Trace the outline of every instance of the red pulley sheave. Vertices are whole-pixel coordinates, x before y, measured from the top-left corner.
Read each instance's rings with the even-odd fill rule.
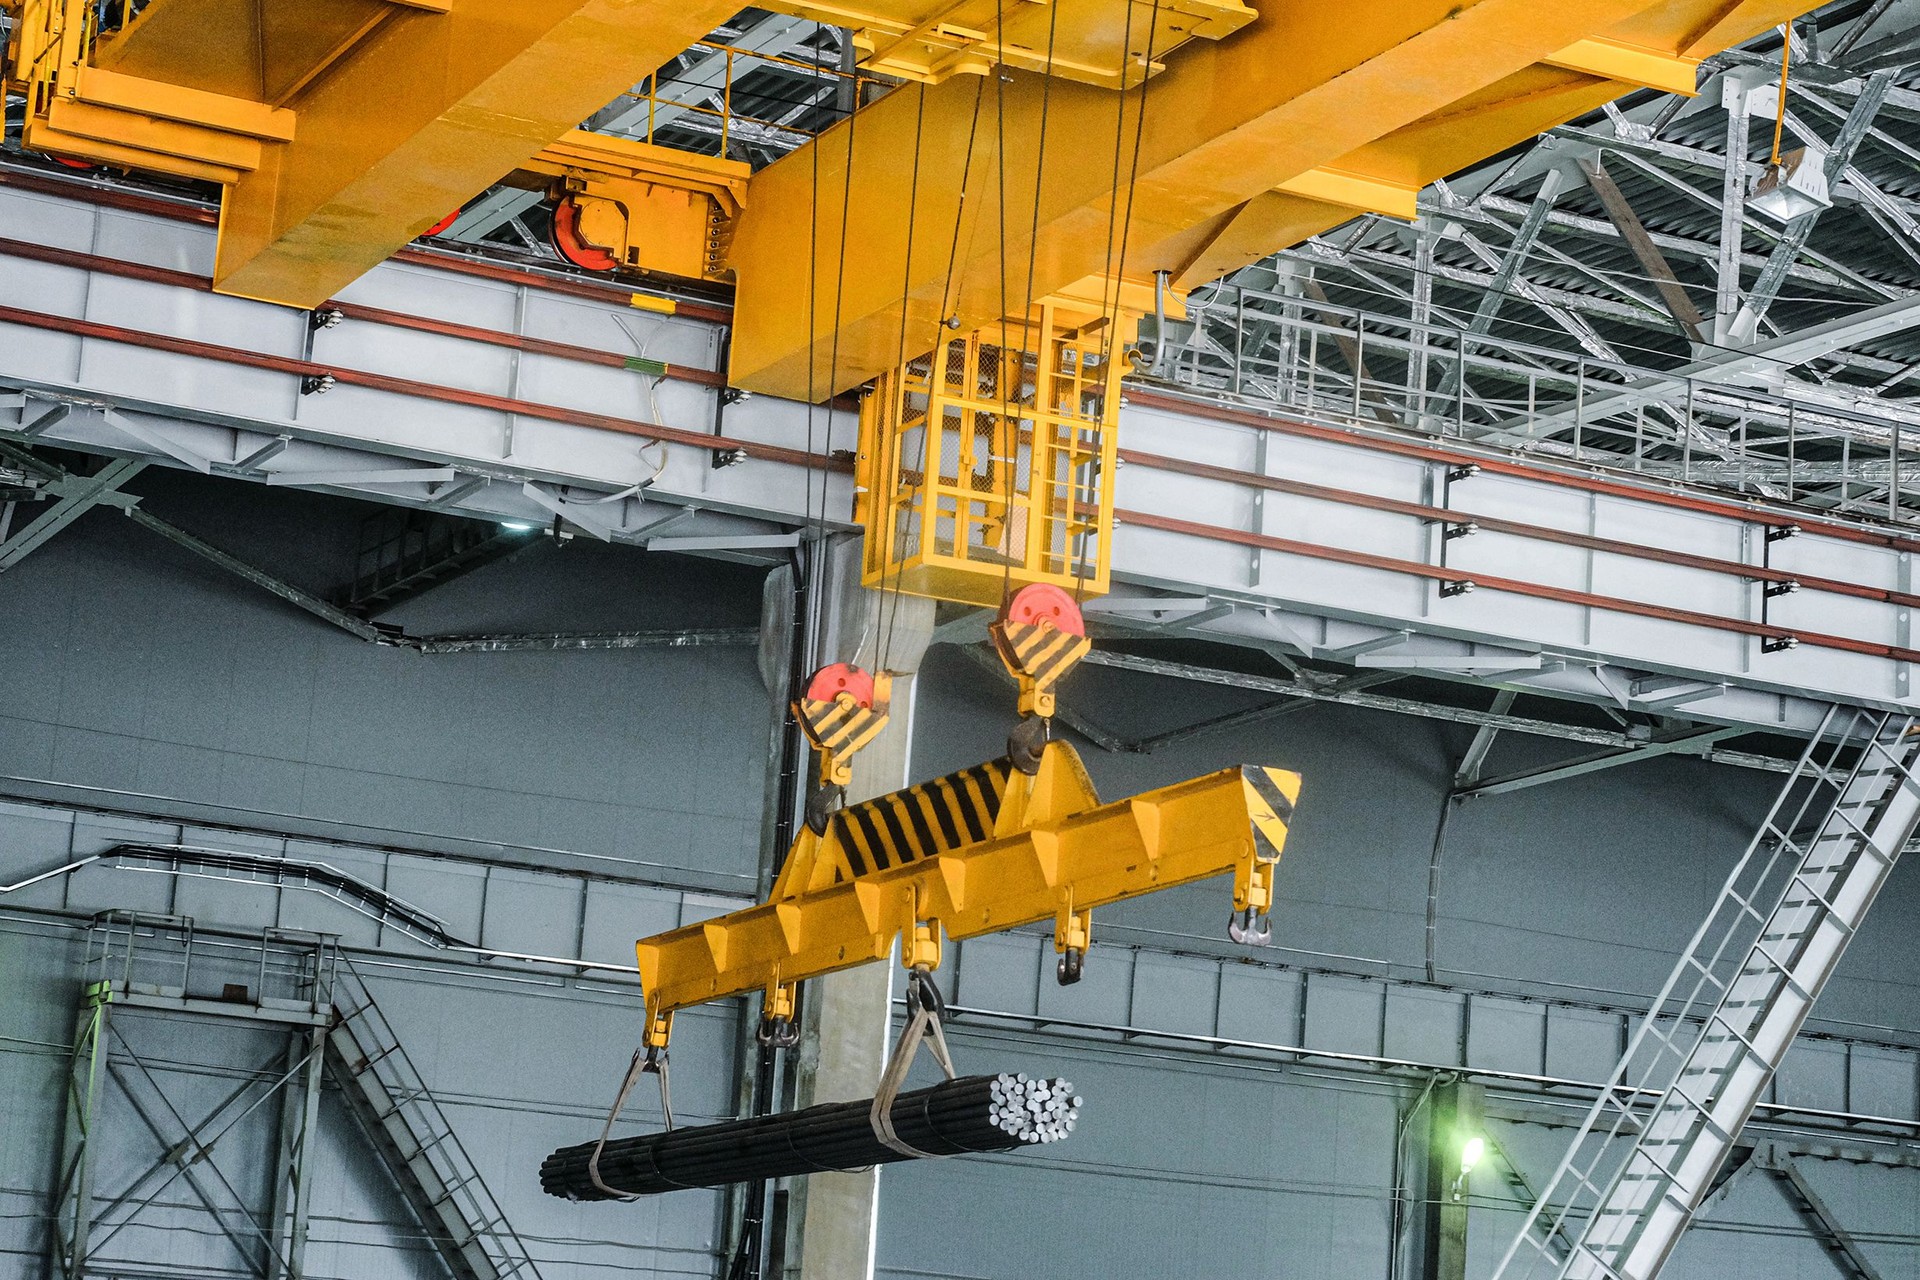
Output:
[[[839,663],[822,668],[814,674],[805,691],[805,698],[810,701],[831,702],[842,692],[849,693],[860,706],[870,709],[875,705],[875,687],[872,675],[863,669],[849,663]]]
[[[1059,631],[1078,636],[1086,635],[1083,616],[1072,596],[1060,587],[1044,583],[1025,586],[1008,601],[1001,611],[1001,617],[1006,622],[1030,625],[1048,621]]]
[[[555,205],[552,217],[551,240],[557,252],[569,263],[586,270],[612,271],[621,265],[619,259],[610,251],[585,241],[581,236],[578,228],[580,213],[578,205],[572,199],[563,199]]]

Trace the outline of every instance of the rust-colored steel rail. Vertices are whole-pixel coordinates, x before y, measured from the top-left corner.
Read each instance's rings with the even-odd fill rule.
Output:
[[[1117,523],[1221,541],[1325,561],[1409,575],[1443,583],[1470,581],[1477,588],[1753,636],[1907,662],[1920,661],[1919,650],[1682,609],[1374,554],[1330,547],[1144,513],[1116,510]]]

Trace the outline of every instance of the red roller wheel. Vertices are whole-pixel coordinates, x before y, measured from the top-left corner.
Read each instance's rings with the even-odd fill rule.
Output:
[[[1031,625],[1046,621],[1062,632],[1078,636],[1086,635],[1082,613],[1070,594],[1061,588],[1050,584],[1031,584],[1018,591],[1002,609],[1002,617],[1006,622]]]
[[[457,208],[422,233],[423,236],[437,236],[448,230],[458,219],[463,210]]]
[[[815,673],[806,689],[805,698],[810,701],[831,702],[842,692],[851,694],[860,706],[872,709],[875,699],[875,688],[872,674],[847,662],[824,667]]]

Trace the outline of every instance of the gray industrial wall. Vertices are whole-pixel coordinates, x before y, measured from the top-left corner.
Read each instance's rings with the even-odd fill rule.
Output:
[[[1533,1183],[1544,1180],[1567,1132],[1513,1116],[1578,1115],[1572,1102],[1522,1105],[1541,1077],[1593,1081],[1609,1069],[1630,1009],[1657,986],[1771,796],[1771,777],[1669,758],[1468,805],[1449,824],[1438,903],[1435,982],[1425,978],[1428,866],[1441,799],[1467,734],[1456,726],[1323,706],[1142,756],[1082,750],[1103,793],[1116,796],[1246,760],[1299,769],[1306,787],[1281,877],[1273,951],[1250,956],[1221,939],[1228,902],[1217,884],[1176,890],[1102,914],[1084,983],[1057,989],[1042,934],[988,938],[960,948],[942,976],[964,1014],[953,1039],[964,1066],[1066,1073],[1080,1085],[1088,1110],[1071,1143],[1045,1152],[890,1169],[882,1176],[881,1272],[889,1277],[1384,1277],[1399,1117],[1425,1078],[1379,1059],[1493,1071],[1493,1137]],[[622,965],[634,936],[723,909],[750,891],[764,801],[769,707],[749,648],[426,656],[360,643],[106,514],[94,514],[0,580],[0,791],[0,883],[130,840],[256,849],[336,865],[429,911],[478,948]],[[540,1195],[532,1170],[551,1146],[592,1136],[638,1033],[638,1001],[621,975],[434,951],[313,894],[94,867],[0,897],[0,1274],[41,1274],[87,914],[110,906],[189,914],[202,924],[336,931],[547,1277],[715,1275],[720,1197],[689,1192],[637,1205],[569,1205]],[[1869,1126],[1806,1173],[1886,1277],[1920,1276],[1920,1182],[1894,1143],[1919,1115],[1920,971],[1907,943],[1920,903],[1912,868],[1901,869],[1775,1091],[1778,1105],[1910,1122]],[[574,545],[486,568],[394,615],[416,631],[739,625],[758,616],[759,575],[741,567]],[[318,1277],[434,1276],[438,1265],[335,1095],[326,1100],[310,1272]],[[154,510],[311,587],[342,576],[357,513],[339,502],[159,476],[144,489]],[[1689,1238],[1671,1276],[1826,1277],[1833,1267],[1765,1176],[1748,1176]],[[915,714],[916,776],[997,755],[1012,711],[1009,687],[952,648],[934,650]],[[271,1048],[261,1034],[127,1012],[128,1036],[189,1123]],[[1252,701],[1240,693],[1092,669],[1074,676],[1071,703],[1124,738],[1173,728]],[[216,1275],[240,1259],[178,1179],[111,1244],[157,1264],[154,1274]],[[675,1106],[693,1121],[731,1109],[733,1011],[687,1015],[676,1038]],[[101,1148],[103,1192],[129,1183],[167,1144],[117,1101]],[[1476,1273],[1511,1229],[1514,1191],[1493,1161],[1472,1182]],[[241,1127],[217,1153],[244,1200],[264,1177],[264,1135]],[[1567,745],[1501,740],[1492,770],[1571,753]],[[659,1123],[651,1097],[641,1097],[624,1129]],[[1793,1139],[1792,1116],[1769,1111],[1766,1135]]]

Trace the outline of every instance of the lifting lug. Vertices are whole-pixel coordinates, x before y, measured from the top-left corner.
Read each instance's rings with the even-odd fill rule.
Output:
[[[1061,953],[1057,963],[1056,976],[1058,985],[1064,986],[1078,983],[1082,979],[1085,953],[1084,948],[1070,948]]]
[[[1029,777],[1037,774],[1045,745],[1051,738],[1051,720],[1038,716],[1026,716],[1008,736],[1007,751],[1009,761],[1015,769]]]
[[[761,1019],[756,1035],[759,1043],[770,1048],[788,1049],[798,1044],[800,1037],[799,1029],[795,1021],[796,999],[796,986],[777,981],[766,989]]]
[[[798,1027],[787,1017],[779,1016],[771,1019],[763,1020],[757,1032],[757,1039],[760,1044],[771,1048],[790,1049],[799,1043],[800,1035]]]
[[[1272,936],[1270,915],[1251,906],[1231,914],[1227,933],[1232,942],[1252,947],[1264,947],[1270,945]]]
[[[903,961],[912,972],[929,971],[939,965],[942,957],[941,926],[937,920],[921,919],[916,921],[910,931],[903,932],[901,939]]]
[[[1091,909],[1075,909],[1070,894],[1060,908],[1056,919],[1055,946],[1059,956],[1056,969],[1057,984],[1064,986],[1078,983],[1082,977],[1086,953],[1091,944]]]

